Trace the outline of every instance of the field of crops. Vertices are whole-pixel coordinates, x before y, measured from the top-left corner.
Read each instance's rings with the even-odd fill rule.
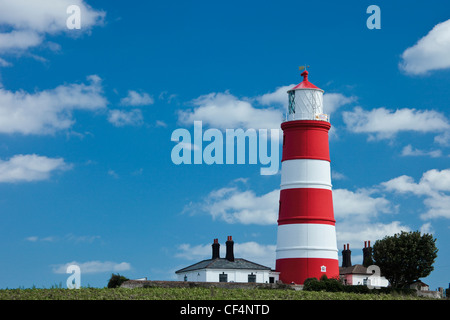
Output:
[[[132,289],[126,288],[89,288],[73,289],[54,288],[50,289],[6,289],[0,290],[0,300],[403,300],[424,299],[408,295],[390,294],[365,294],[338,292],[325,292],[303,291],[272,289],[235,289],[213,288],[136,288]]]

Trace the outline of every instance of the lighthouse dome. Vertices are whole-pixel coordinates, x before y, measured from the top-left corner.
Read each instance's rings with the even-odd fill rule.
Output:
[[[316,89],[324,91],[313,84],[308,80],[308,76],[309,72],[306,70],[300,74],[302,75],[300,76],[304,77],[303,81],[294,87],[289,90],[288,92],[293,90],[306,89]]]

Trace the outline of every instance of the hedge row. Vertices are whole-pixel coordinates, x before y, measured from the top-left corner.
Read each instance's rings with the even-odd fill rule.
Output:
[[[373,293],[395,294],[414,295],[416,294],[416,290],[412,289],[401,289],[389,287],[382,287],[378,289],[371,289],[364,285],[344,285],[340,280],[336,279],[328,279],[325,275],[319,280],[316,278],[310,278],[306,279],[304,283],[303,290],[310,291],[316,291],[339,292],[346,292],[366,294]]]

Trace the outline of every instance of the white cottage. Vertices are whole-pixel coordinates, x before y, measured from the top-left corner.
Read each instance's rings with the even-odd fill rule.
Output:
[[[217,238],[212,245],[212,258],[205,260],[199,262],[179,270],[176,273],[179,281],[208,282],[229,282],[252,283],[276,283],[279,279],[279,273],[274,271],[270,268],[247,260],[239,258],[235,259],[233,249],[234,243],[231,236],[229,236],[226,245],[226,254],[225,258],[220,258],[220,245]]]

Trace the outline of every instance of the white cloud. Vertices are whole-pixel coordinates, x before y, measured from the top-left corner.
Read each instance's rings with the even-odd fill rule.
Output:
[[[228,223],[254,224],[265,225],[276,224],[278,212],[279,190],[275,190],[262,195],[257,195],[251,190],[242,191],[235,187],[229,187],[212,191],[201,203],[192,205],[184,210],[186,211],[200,211],[208,213],[215,219],[220,219]]]
[[[344,189],[335,189],[333,192],[333,202],[335,217],[337,219],[346,219],[350,218],[359,221],[367,221],[377,216],[381,213],[396,213],[396,208],[387,199],[381,196],[377,197],[372,196],[371,190],[360,189],[355,192]]]
[[[440,218],[450,219],[450,194],[438,193],[432,196],[431,196],[424,199],[424,204],[427,206],[428,210],[424,213],[420,217],[425,220]]]
[[[37,33],[33,31],[17,31],[15,30],[9,33],[0,33],[0,52],[2,52],[14,49],[17,50],[21,50],[40,45],[44,38]]]
[[[274,92],[270,92],[257,97],[256,96],[256,101],[257,101],[262,105],[269,106],[273,105],[277,105],[283,107],[284,110],[286,110],[288,106],[288,96],[287,91],[296,85],[292,84],[291,85],[283,86],[277,88]]]
[[[333,180],[344,180],[348,178],[343,174],[339,172],[333,170],[331,173],[332,179]]]
[[[31,242],[51,242],[62,241],[66,241],[74,243],[91,243],[96,240],[100,238],[100,236],[77,236],[73,234],[68,234],[63,237],[53,236],[42,237],[34,236],[30,236],[24,239]]]
[[[450,131],[446,131],[439,135],[438,135],[434,138],[434,142],[435,142],[443,146],[450,146]]]
[[[389,191],[395,191],[401,193],[407,193],[409,192],[417,195],[421,195],[428,194],[431,190],[427,184],[416,184],[413,178],[409,176],[403,175],[398,177],[382,183],[380,184],[383,186]]]
[[[110,169],[111,170],[108,170],[107,174],[113,177],[113,178],[117,178],[115,179],[119,178],[119,176],[115,171]]]
[[[0,59],[0,67],[9,67],[13,65],[9,62],[1,58]]]
[[[381,184],[383,186],[390,191],[394,191],[402,193],[412,193],[416,195],[427,195],[432,196],[441,191],[446,192],[450,192],[450,169],[445,169],[440,171],[436,169],[432,169],[424,173],[418,183],[415,183],[413,178],[405,175],[395,178]]]
[[[125,98],[121,99],[121,105],[134,106],[149,105],[154,103],[154,101],[152,97],[147,93],[139,93],[135,91],[129,89],[128,94]]]
[[[78,265],[82,274],[93,273],[118,272],[129,271],[131,267],[130,263],[124,262],[118,263],[110,261],[89,261],[81,263],[75,261],[64,264],[56,265],[52,265],[52,272],[59,274],[65,274],[68,266],[73,265]]]
[[[387,191],[392,191],[406,195],[410,194],[425,197],[423,202],[427,211],[422,214],[421,218],[426,220],[429,219],[442,217],[443,218],[450,218],[450,169],[445,169],[440,171],[435,168],[424,173],[417,184],[412,177],[404,175],[390,180],[381,184]]]
[[[156,124],[155,122],[156,127],[167,127],[167,123],[163,122],[165,121],[160,120],[156,120]]]
[[[96,10],[91,7],[83,0],[16,0],[12,1],[0,1],[0,24],[7,26],[13,30],[7,33],[0,33],[0,52],[23,50],[42,44],[47,34],[55,34],[63,32],[67,32],[73,35],[75,33],[67,28],[66,22],[68,17],[67,8],[71,5],[76,5],[80,7],[81,15],[81,32],[89,31],[93,26],[102,24],[105,16],[105,12],[100,10]]]
[[[194,121],[203,121],[203,123],[219,129],[247,128],[257,129],[261,128],[268,129],[279,129],[283,114],[281,110],[274,108],[255,108],[249,101],[241,100],[228,92],[223,93],[211,93],[199,97],[191,102],[195,106],[194,110],[184,111],[179,111],[179,120],[182,124],[193,125]]]
[[[414,148],[410,145],[406,145],[402,150],[401,156],[429,156],[434,158],[442,156],[442,152],[441,150],[437,150],[425,151],[418,149],[412,149]]]
[[[415,75],[424,74],[430,71],[450,68],[450,19],[436,25],[427,35],[422,38],[413,46],[405,50],[401,56],[402,60],[399,66],[404,71],[409,74]]]
[[[435,232],[434,231],[432,227],[430,222],[423,224],[420,229],[420,232],[424,234],[427,233],[431,234]]]
[[[350,243],[353,248],[362,248],[364,241],[372,241],[372,243],[386,236],[400,232],[401,230],[408,231],[409,227],[401,224],[399,221],[393,221],[389,223],[380,222],[380,215],[396,214],[398,211],[398,206],[387,199],[382,194],[374,195],[380,191],[375,189],[371,190],[363,189],[359,189],[355,191],[344,189],[335,189],[333,192],[333,203],[336,222],[336,234],[338,243]]]
[[[129,125],[136,126],[141,125],[143,122],[143,116],[141,110],[137,109],[134,109],[130,111],[114,110],[110,110],[108,116],[108,121],[114,125],[115,126],[120,127]]]
[[[102,91],[101,80],[97,75],[87,77],[89,84],[69,84],[61,85],[53,89],[41,91],[33,93],[27,93],[22,90],[14,92],[0,88],[0,133],[43,134],[52,134],[57,131],[70,128],[74,123],[72,116],[73,110],[85,110],[92,111],[106,107],[107,102],[103,95]]]
[[[370,111],[363,110],[361,107],[355,107],[353,111],[349,111],[343,112],[343,119],[346,125],[349,130],[358,133],[367,133],[371,134],[370,138],[381,139],[388,139],[394,137],[398,132],[407,131],[412,131],[424,133],[429,132],[441,132],[450,129],[450,124],[444,114],[431,110],[420,110],[404,108],[393,111],[383,108],[374,109]]]
[[[27,182],[44,180],[49,179],[52,172],[66,170],[70,168],[70,165],[66,164],[63,158],[50,158],[33,154],[31,155],[16,155],[6,161],[0,159],[0,183],[4,183]]]
[[[51,242],[55,241],[55,238],[50,236],[46,237],[42,237],[40,238],[36,236],[29,236],[31,237],[27,237],[25,240],[32,242],[38,242],[36,241],[46,242]]]
[[[357,100],[357,98],[352,96],[353,97],[347,97],[342,94],[338,93],[325,93],[323,97],[323,103],[324,113],[328,114],[332,114],[334,112],[339,108],[344,105],[351,103]]]
[[[376,240],[380,240],[387,236],[391,236],[402,231],[410,231],[409,227],[401,224],[399,221],[394,221],[386,224],[374,222],[368,223],[353,223],[350,221],[346,221],[337,223],[336,230],[337,243],[351,243],[351,246],[355,248],[362,248],[364,241],[371,241],[371,244],[374,244]]]
[[[207,259],[211,258],[212,253],[211,244],[199,245],[195,245],[193,246],[189,244],[185,243],[183,244],[178,245],[177,249],[178,251],[175,255],[175,257],[181,258],[189,260],[198,260]]]

